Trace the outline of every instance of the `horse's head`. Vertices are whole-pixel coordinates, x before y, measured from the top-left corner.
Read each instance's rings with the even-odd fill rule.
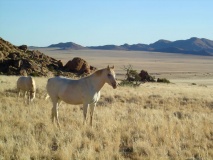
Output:
[[[106,80],[106,84],[107,83],[113,87],[114,89],[117,88],[117,83],[115,77],[114,66],[110,67],[108,66],[105,70],[106,75],[105,73],[106,78],[105,76]]]

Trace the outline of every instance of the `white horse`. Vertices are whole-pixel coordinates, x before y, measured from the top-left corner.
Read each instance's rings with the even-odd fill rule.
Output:
[[[104,84],[107,83],[113,87],[114,89],[117,87],[117,83],[115,79],[115,76],[114,67],[115,66],[111,67],[108,66],[108,67],[97,71],[90,75],[86,77],[82,78],[78,80],[68,79],[69,78],[56,77],[48,79],[47,86],[47,92],[51,99],[53,104],[52,113],[52,122],[56,118],[58,126],[60,127],[59,121],[58,118],[58,108],[61,101],[63,101],[69,104],[77,105],[79,104],[83,104],[83,113],[84,117],[83,124],[85,124],[88,106],[90,109],[90,124],[92,127],[92,120],[94,108],[100,97],[100,91]]]
[[[20,95],[21,89],[24,93],[24,100],[26,95],[27,93],[27,101],[28,105],[30,101],[31,103],[35,97],[36,87],[35,82],[33,78],[29,76],[28,77],[24,76],[20,77],[19,78],[17,81],[17,82],[18,98]]]

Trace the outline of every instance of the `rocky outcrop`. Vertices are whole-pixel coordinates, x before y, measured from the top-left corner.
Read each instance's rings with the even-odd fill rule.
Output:
[[[26,46],[28,45],[22,45],[18,47],[19,49],[24,51],[25,52],[26,52],[28,47]]]
[[[89,65],[88,62],[87,63],[84,59],[77,57],[73,58],[72,60],[68,61],[66,65],[64,66],[64,70],[66,71],[73,72],[79,74],[88,74],[92,72],[90,71],[96,70],[96,68],[92,66]]]
[[[28,74],[26,75],[41,76],[46,76],[50,74],[51,73],[55,75],[59,75],[57,74],[59,73],[63,75],[63,66],[62,62],[55,59],[51,57],[47,56],[39,51],[35,50],[29,51],[31,50],[28,50],[26,45],[19,46],[19,47],[15,46],[8,42],[0,38],[0,74],[13,75],[23,75],[23,73]]]
[[[70,61],[64,66],[61,60],[57,60],[44,54],[37,50],[28,50],[28,48],[26,45],[18,46],[20,47],[15,46],[8,42],[0,38],[0,74],[13,75],[24,75],[41,76],[56,75],[69,76],[73,76],[73,73],[81,74],[85,73],[87,74],[92,73],[90,72],[96,69],[96,68],[91,66],[84,60],[78,57],[77,57]]]
[[[141,79],[141,81],[146,82],[155,82],[155,79],[151,76],[149,75],[147,71],[143,70],[142,69],[140,73],[139,74],[139,75]]]

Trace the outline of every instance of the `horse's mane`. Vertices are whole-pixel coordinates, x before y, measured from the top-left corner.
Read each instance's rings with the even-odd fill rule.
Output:
[[[93,75],[97,76],[101,76],[105,69],[106,70],[108,68],[103,68],[101,69],[100,69],[96,71],[88,76],[86,76],[89,77]],[[111,68],[110,69],[111,71]],[[85,77],[85,78],[86,78],[86,77]]]
[[[112,70],[114,69],[114,65],[113,67],[111,67],[100,69],[93,73],[94,74],[97,76],[100,76],[103,72],[103,71],[107,69]]]
[[[102,69],[101,69],[94,72],[95,75],[100,76],[105,69],[106,68]]]

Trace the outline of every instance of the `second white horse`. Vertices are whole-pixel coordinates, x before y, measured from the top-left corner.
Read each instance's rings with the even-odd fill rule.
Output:
[[[28,105],[30,101],[31,103],[35,97],[36,87],[36,85],[34,79],[30,76],[22,76],[21,78],[20,76],[18,80],[17,81],[18,98],[20,95],[21,89],[24,93],[24,99],[25,101],[25,97],[27,93],[27,101]]]

